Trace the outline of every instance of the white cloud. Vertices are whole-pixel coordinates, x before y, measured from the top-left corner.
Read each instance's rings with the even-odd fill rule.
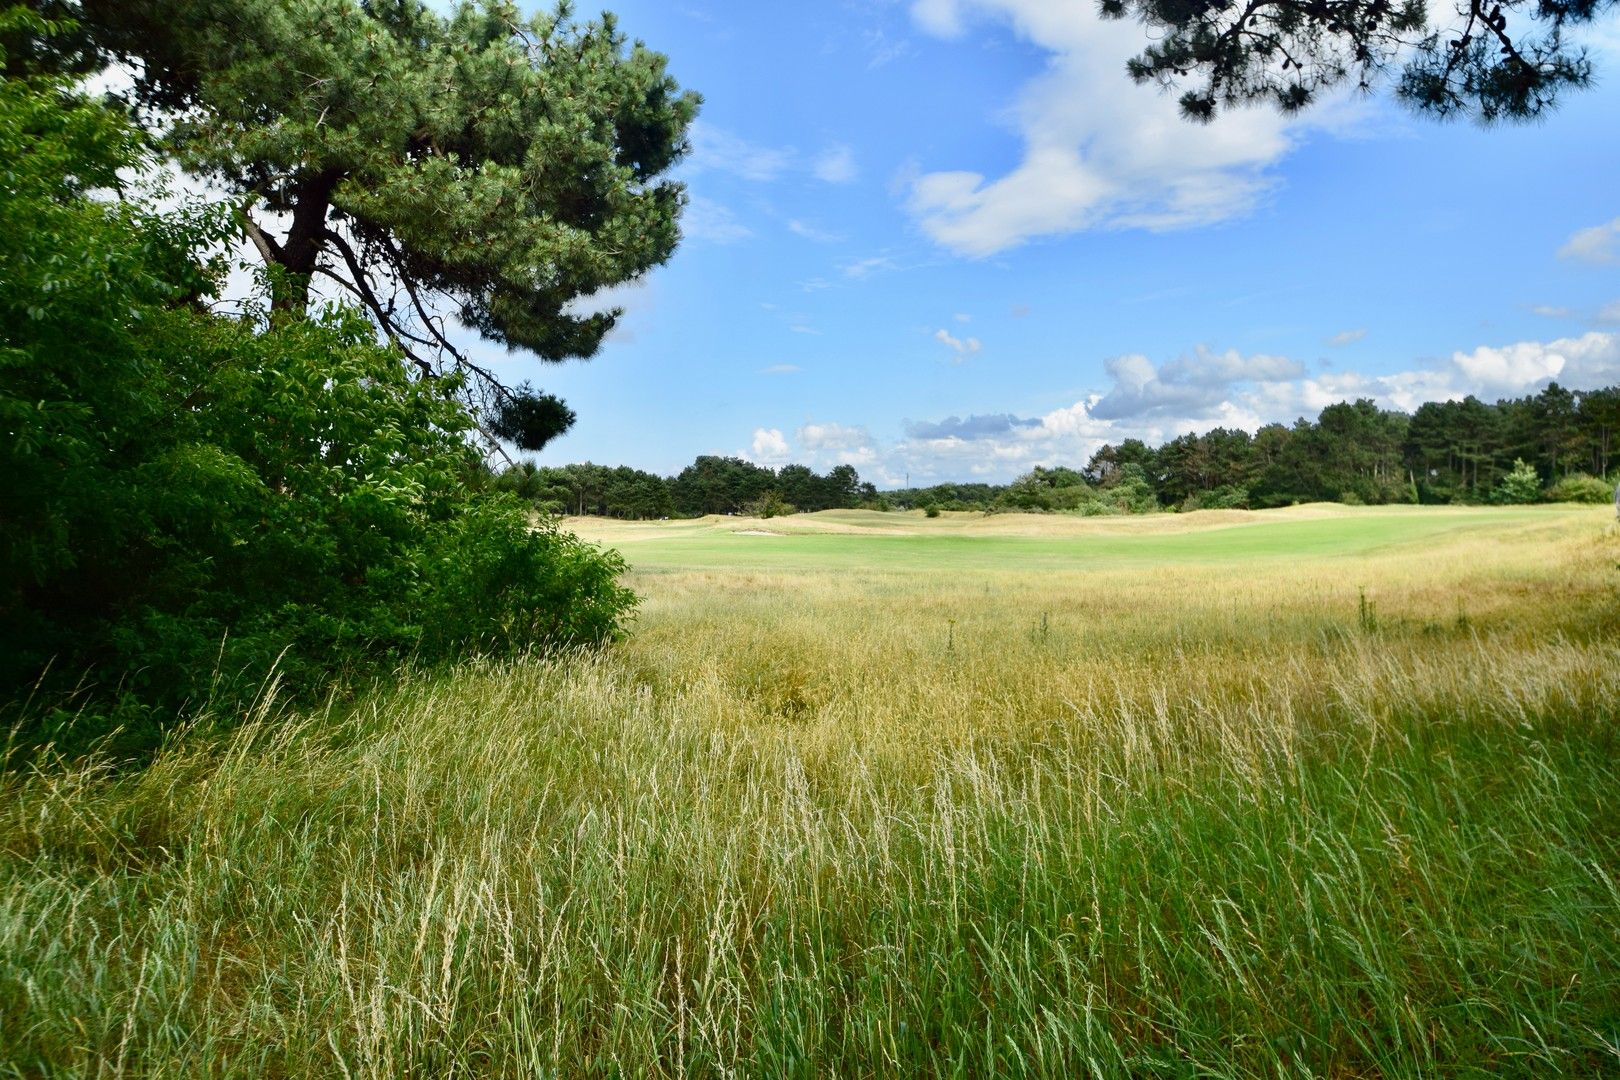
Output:
[[[1455,400],[1472,393],[1486,400],[1534,393],[1552,379],[1572,388],[1590,388],[1620,383],[1620,333],[1592,332],[1579,337],[1474,348],[1428,365],[1377,375],[1345,370],[1308,375],[1302,365],[1283,357],[1203,349],[1161,364],[1135,353],[1110,360],[1111,386],[1039,415],[1023,416],[1005,412],[906,422],[897,440],[875,440],[867,428],[833,423],[807,424],[797,432],[806,463],[819,467],[848,462],[868,478],[886,486],[974,479],[1005,482],[1037,465],[1082,466],[1103,443],[1138,437],[1153,445],[1188,432],[1202,432],[1218,426],[1253,430],[1271,421],[1287,423],[1341,401],[1371,398],[1383,407],[1410,411],[1426,401]]]
[[[910,42],[904,39],[892,40],[880,29],[873,29],[863,33],[863,41],[868,57],[868,68],[874,70],[911,54],[913,50]]]
[[[748,181],[764,183],[777,180],[790,173],[807,174],[827,183],[844,184],[854,181],[860,173],[853,148],[843,144],[830,145],[817,155],[804,154],[791,146],[773,147],[752,142],[734,133],[699,120],[692,125],[690,138],[692,150],[685,167],[695,173],[709,171],[729,174]]]
[[[1550,318],[1572,318],[1576,313],[1570,308],[1565,306],[1537,305],[1531,308],[1533,314]]]
[[[1620,261],[1620,217],[1607,223],[1576,231],[1558,251],[1558,257],[1566,260],[1601,265],[1613,264]]]
[[[911,9],[912,18],[928,33],[945,38],[954,38],[960,36],[963,30],[959,4],[954,0],[914,0]]]
[[[623,344],[631,343],[652,332],[657,323],[656,314],[659,290],[652,275],[605,287],[594,293],[574,298],[563,308],[567,314],[578,317],[617,309],[622,313],[606,340]]]
[[[788,220],[787,227],[789,231],[803,238],[819,243],[836,243],[845,239],[839,234],[825,230],[800,220]]]
[[[691,130],[692,151],[686,166],[695,171],[709,170],[729,173],[747,180],[761,182],[775,180],[792,166],[796,156],[793,148],[771,148],[758,145],[700,120],[693,124]]]
[[[843,184],[853,182],[859,174],[852,148],[846,145],[838,145],[829,148],[819,155],[813,166],[813,173],[817,179],[834,184]]]
[[[754,462],[762,464],[774,464],[787,462],[791,455],[791,449],[784,435],[779,429],[756,428],[753,433],[750,457]]]
[[[802,370],[798,365],[782,363],[768,366],[760,370],[760,374],[777,375],[782,375],[798,373]]]
[[[1128,354],[1105,360],[1105,369],[1113,380],[1113,386],[1092,404],[1090,414],[1105,419],[1172,417],[1199,419],[1219,415],[1238,385],[1286,382],[1302,376],[1304,366],[1285,357],[1263,354],[1244,355],[1232,349],[1218,354],[1201,345],[1194,353],[1158,366],[1142,354]]]
[[[1124,61],[1141,50],[1146,40],[1135,20],[1101,20],[1093,0],[916,0],[910,13],[924,31],[943,37],[960,36],[972,14],[1008,20],[1019,36],[1054,54],[1046,70],[1025,86],[1010,116],[1024,143],[1022,162],[999,178],[966,169],[920,174],[909,186],[908,208],[935,241],[958,254],[984,257],[1041,237],[1103,227],[1132,227],[1162,230],[1212,223],[1244,213],[1263,197],[1273,182],[1269,169],[1291,150],[1301,129],[1354,122],[1355,108],[1314,114],[1314,119],[1287,118],[1268,108],[1227,110],[1210,125],[1196,125],[1181,118],[1176,98],[1153,85],[1134,85],[1124,73]]]
[[[1596,317],[1599,322],[1606,323],[1620,323],[1620,300],[1616,300],[1607,304],[1599,310]]]
[[[1359,342],[1367,336],[1368,331],[1364,327],[1340,332],[1328,339],[1328,345],[1335,347],[1342,347]]]
[[[845,464],[870,471],[877,465],[881,475],[880,454],[868,429],[863,426],[854,426],[835,423],[810,423],[799,428],[796,434],[805,451],[801,461],[813,467],[822,468]]]
[[[946,329],[941,328],[935,332],[933,336],[935,340],[953,352],[958,363],[982,351],[982,344],[976,337],[968,337],[964,339],[959,339],[950,334]]]
[[[844,276],[856,279],[863,279],[877,272],[898,269],[897,265],[891,257],[880,255],[845,263],[841,268]]]
[[[957,313],[952,316],[955,322],[962,324],[966,324],[972,322],[972,317],[970,314],[962,313]]]
[[[845,238],[839,233],[835,233],[807,222],[795,219],[787,223],[787,232],[791,232],[795,236],[804,236],[805,240],[809,240],[819,244],[833,244],[840,243]]]
[[[856,449],[870,445],[873,439],[865,426],[848,426],[835,423],[816,424],[812,423],[800,427],[796,434],[801,443],[810,451]]]
[[[726,206],[702,196],[693,195],[681,217],[682,232],[686,238],[722,245],[734,244],[750,238],[753,234],[749,228],[741,223]]]
[[[1500,347],[1482,346],[1468,353],[1455,352],[1451,361],[1481,396],[1530,392],[1549,381],[1556,380],[1565,385],[1583,389],[1606,385],[1620,380],[1620,334],[1593,331],[1577,338],[1562,338],[1548,343],[1522,342]]]

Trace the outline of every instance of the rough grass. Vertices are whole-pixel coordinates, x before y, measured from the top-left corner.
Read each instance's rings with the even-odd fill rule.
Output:
[[[955,555],[873,556],[870,544],[928,542],[912,534],[798,555],[778,537],[732,537],[730,528],[780,528],[780,519],[622,540],[648,599],[637,635],[611,653],[417,676],[310,716],[264,708],[230,738],[183,740],[138,774],[90,761],[6,772],[0,792],[0,1070],[19,1075],[476,1076],[602,1075],[1327,1076],[1596,1075],[1620,1070],[1620,572],[1620,540],[1594,510],[1423,515],[1368,542],[1371,512],[1334,517],[1346,539],[1294,556],[1281,541],[1212,553],[1195,542],[1221,531],[1181,520],[1182,551],[1073,549],[983,570]],[[748,544],[742,570],[722,568],[707,544]],[[1283,516],[1203,521],[1264,529],[1293,523]]]

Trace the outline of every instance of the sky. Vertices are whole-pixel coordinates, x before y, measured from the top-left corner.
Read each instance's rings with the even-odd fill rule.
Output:
[[[1343,95],[1291,119],[1262,108],[1231,111],[1205,127],[1179,119],[1174,95],[1130,83],[1122,66],[1145,42],[1140,25],[1098,21],[1093,0],[855,0],[764,4],[729,0],[614,0],[622,30],[668,56],[671,75],[705,99],[677,176],[689,187],[680,248],[666,266],[591,303],[623,305],[624,321],[594,358],[551,365],[523,355],[482,354],[505,376],[562,395],[579,414],[575,428],[534,458],[545,465],[589,460],[674,474],[700,454],[737,455],[768,466],[850,464],[881,488],[952,481],[1006,481],[1038,465],[1082,465],[1102,443],[1313,417],[1325,404],[1367,396],[1393,409],[1472,393],[1488,400],[1534,392],[1552,380],[1582,389],[1620,382],[1620,30],[1614,19],[1590,32],[1600,82],[1536,124],[1487,128],[1414,116],[1384,96]]]

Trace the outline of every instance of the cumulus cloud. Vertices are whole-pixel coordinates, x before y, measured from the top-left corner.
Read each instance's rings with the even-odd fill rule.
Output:
[[[867,428],[830,423],[808,424],[797,432],[806,463],[822,467],[845,462],[856,465],[863,477],[887,486],[973,479],[1004,482],[1038,465],[1083,465],[1102,444],[1136,437],[1153,445],[1185,433],[1220,427],[1254,430],[1264,424],[1314,416],[1323,408],[1341,401],[1370,398],[1384,407],[1410,411],[1426,401],[1459,399],[1471,393],[1487,400],[1537,393],[1551,379],[1569,387],[1588,388],[1620,383],[1620,333],[1593,332],[1577,337],[1463,349],[1427,365],[1383,374],[1337,371],[1308,374],[1303,365],[1284,357],[1204,349],[1159,364],[1137,353],[1116,357],[1105,366],[1111,379],[1107,388],[1039,415],[988,413],[907,422],[896,440],[876,440]]]
[[[880,458],[873,437],[865,426],[831,423],[809,423],[798,429],[797,436],[805,450],[809,465],[823,468],[845,464],[869,471],[880,465]]]
[[[1104,365],[1114,384],[1093,406],[1090,414],[1103,419],[1166,417],[1200,418],[1217,414],[1241,383],[1274,383],[1298,378],[1304,371],[1303,365],[1288,358],[1266,354],[1244,355],[1233,349],[1218,354],[1202,346],[1193,354],[1158,366],[1142,354],[1127,354],[1107,360]]]
[[[853,151],[847,144],[830,147],[817,157],[812,170],[816,178],[825,182],[835,184],[843,184],[852,182],[858,177],[858,171]]]
[[[1108,362],[1108,387],[1035,416],[1004,412],[908,421],[894,440],[876,439],[866,427],[829,423],[807,424],[796,433],[802,462],[821,468],[842,463],[854,464],[865,478],[886,486],[975,479],[1002,483],[1038,465],[1080,467],[1104,444],[1135,437],[1154,445],[1185,433],[1221,427],[1254,430],[1266,423],[1313,417],[1329,404],[1368,397],[1384,407],[1411,411],[1424,402],[1478,396],[1487,399],[1532,394],[1554,379],[1567,386],[1586,388],[1620,383],[1620,333],[1593,333],[1545,342],[1523,342],[1461,350],[1428,365],[1382,374],[1341,371],[1311,373],[1288,357],[1202,349],[1161,363],[1135,353]]]
[[[865,426],[848,426],[835,423],[816,424],[812,423],[801,426],[796,435],[802,444],[811,451],[832,450],[850,450],[870,445],[873,439]]]
[[[936,422],[909,422],[904,430],[909,438],[926,440],[947,439],[972,439],[1007,435],[1020,429],[1038,426],[1042,422],[1035,418],[1021,418],[1009,413],[970,415],[964,418],[953,415]]]
[[[1620,217],[1609,222],[1583,229],[1574,233],[1558,251],[1558,257],[1565,260],[1598,265],[1606,265],[1620,262]]]
[[[775,428],[756,428],[753,433],[749,458],[759,464],[775,464],[787,462],[791,455],[791,449],[782,431]]]
[[[1152,85],[1135,85],[1124,75],[1124,63],[1145,44],[1139,24],[1100,19],[1093,0],[915,0],[910,13],[921,30],[943,37],[961,36],[974,16],[1006,20],[1020,37],[1053,54],[1045,72],[1025,85],[1009,117],[1024,143],[1021,163],[996,178],[966,168],[921,174],[910,182],[907,207],[934,241],[963,256],[985,257],[1037,238],[1102,227],[1131,227],[1162,230],[1207,224],[1245,213],[1274,183],[1269,170],[1288,153],[1307,124],[1334,123],[1319,112],[1311,118],[1286,118],[1270,108],[1230,110],[1206,126],[1182,120],[1175,97]]]
[[[1481,396],[1529,392],[1554,379],[1568,386],[1586,389],[1620,381],[1620,334],[1593,331],[1577,338],[1563,338],[1550,342],[1522,342],[1500,347],[1481,346],[1470,352],[1455,352],[1451,361]]]
[[[1363,328],[1346,330],[1334,335],[1328,339],[1328,344],[1333,347],[1342,347],[1359,342],[1367,336],[1368,330]]]
[[[948,330],[941,328],[935,332],[933,336],[935,340],[953,352],[958,362],[962,361],[982,351],[982,343],[976,337],[968,337],[960,339],[950,334]]]

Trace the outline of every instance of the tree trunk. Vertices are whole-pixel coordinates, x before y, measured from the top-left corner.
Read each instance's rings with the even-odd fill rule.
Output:
[[[304,177],[297,185],[291,227],[276,253],[276,262],[283,272],[282,279],[275,283],[272,294],[272,316],[302,317],[308,308],[310,281],[325,242],[324,231],[332,193],[343,174],[334,169]]]

